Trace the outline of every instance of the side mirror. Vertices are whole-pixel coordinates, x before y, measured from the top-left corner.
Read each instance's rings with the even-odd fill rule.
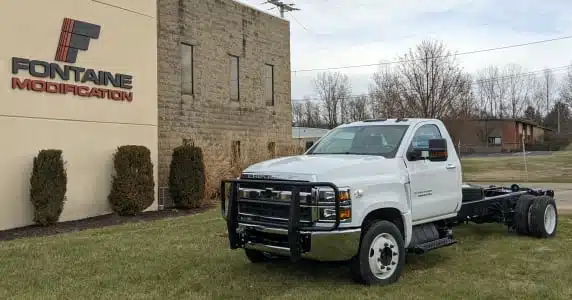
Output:
[[[433,139],[429,140],[428,159],[431,161],[446,161],[448,158],[447,144],[447,140],[442,138],[440,139]]]
[[[428,148],[418,149],[412,149],[407,152],[407,158],[409,161],[424,160],[426,159],[430,161],[446,161],[448,157],[447,146],[447,139],[432,139],[428,141]]]
[[[312,141],[307,141],[305,145],[305,151],[306,151],[313,146],[314,142]]]

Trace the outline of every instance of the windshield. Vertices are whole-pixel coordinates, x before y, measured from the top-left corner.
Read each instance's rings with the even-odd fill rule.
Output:
[[[313,155],[320,154],[343,154],[366,155],[379,155],[388,158],[392,158],[395,156],[408,125],[369,125],[367,126],[355,126],[336,128],[331,131],[309,150],[307,154]]]

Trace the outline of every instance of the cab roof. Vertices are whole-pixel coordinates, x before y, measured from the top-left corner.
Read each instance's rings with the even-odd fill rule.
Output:
[[[421,118],[401,118],[385,119],[379,118],[381,119],[369,119],[361,121],[354,122],[337,126],[340,127],[367,126],[370,125],[415,125],[422,122],[430,121],[437,122],[441,122],[437,119]]]

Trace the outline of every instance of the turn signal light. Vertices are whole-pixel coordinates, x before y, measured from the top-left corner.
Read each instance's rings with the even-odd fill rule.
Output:
[[[349,191],[345,190],[346,191],[340,191],[339,194],[339,201],[346,201],[350,200],[350,195]]]

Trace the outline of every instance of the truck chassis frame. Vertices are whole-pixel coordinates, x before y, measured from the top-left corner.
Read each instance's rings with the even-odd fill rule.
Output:
[[[320,203],[301,203],[301,193],[309,193],[312,189],[325,187],[333,190],[336,199],[340,198],[340,189],[332,182],[319,182],[255,179],[232,179],[221,181],[221,211],[226,221],[230,249],[244,248],[249,243],[274,243],[270,247],[286,252],[293,262],[300,260],[303,253],[310,251],[311,247],[309,235],[314,232],[331,232],[340,228],[340,201],[329,204],[334,206],[336,219],[327,226],[314,226],[312,221],[304,221],[302,217],[308,215],[303,209],[320,208]],[[543,202],[545,208],[550,203],[556,208],[553,190],[528,188],[513,184],[509,187],[499,186],[484,187],[470,184],[463,186],[463,198],[461,207],[456,217],[427,224],[435,227],[438,238],[428,241],[426,233],[421,233],[427,240],[421,241],[413,230],[412,244],[410,244],[408,252],[421,254],[431,250],[451,245],[457,243],[452,237],[452,227],[471,222],[478,224],[487,223],[499,223],[520,234],[541,237],[554,236],[556,229],[551,233],[543,232],[537,224],[535,229],[529,224],[542,221],[531,219],[533,202]],[[240,197],[238,192],[241,185],[261,189],[287,191],[292,192],[290,201],[266,199],[250,199]],[[239,210],[239,206],[245,203],[267,206],[281,207],[284,212],[287,207],[288,215],[279,217],[259,215],[244,216]],[[266,238],[257,233],[239,229],[239,223],[249,228],[262,227],[272,227],[287,232],[286,237],[279,241],[274,237]]]

